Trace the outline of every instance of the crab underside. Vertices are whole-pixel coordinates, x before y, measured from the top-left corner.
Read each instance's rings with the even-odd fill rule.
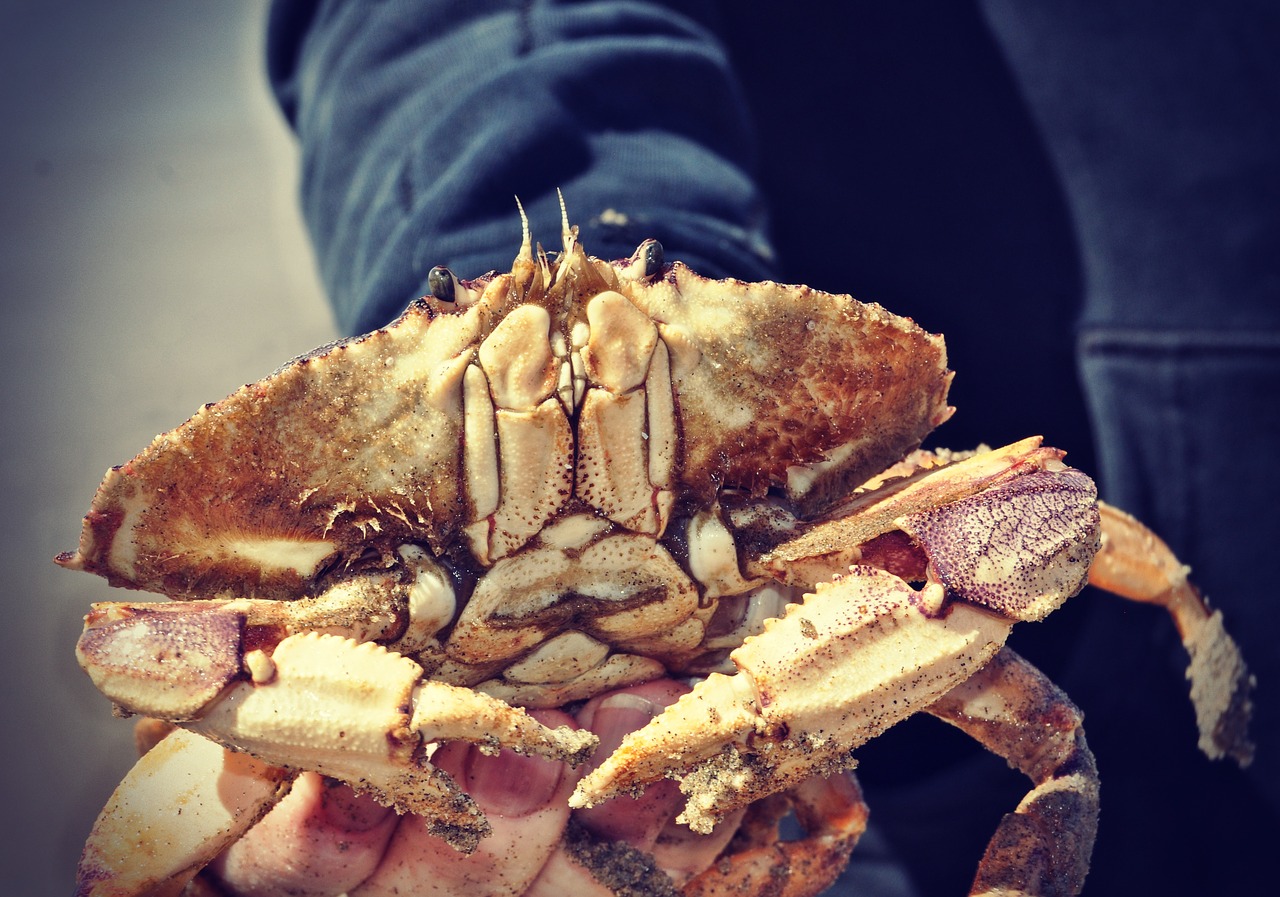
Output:
[[[430,746],[451,739],[582,763],[597,746],[589,732],[546,728],[521,708],[560,707],[663,675],[694,679],[695,687],[582,778],[569,803],[584,808],[672,777],[688,797],[680,822],[703,834],[749,807],[731,847],[708,869],[669,884],[687,894],[753,893],[786,876],[790,895],[818,894],[839,874],[866,822],[860,796],[823,783],[853,765],[855,748],[920,710],[959,726],[1031,778],[1032,791],[1002,822],[978,868],[973,892],[1078,893],[1087,870],[1098,809],[1096,767],[1069,699],[1003,644],[1013,622],[1041,619],[1087,583],[1169,608],[1192,655],[1192,689],[1206,753],[1248,762],[1249,676],[1218,615],[1209,613],[1170,551],[1134,519],[1098,503],[1092,482],[1037,439],[964,455],[919,451],[921,440],[951,414],[943,340],[876,306],[798,286],[705,280],[646,241],[629,260],[606,262],[586,256],[566,222],[563,253],[549,257],[526,238],[511,271],[463,282],[435,268],[427,295],[385,329],[318,349],[201,411],[105,478],[86,517],[79,549],[58,562],[176,600],[95,605],[77,652],[94,683],[121,709],[179,725],[137,764],[97,821],[80,866],[80,894],[134,894],[179,887],[277,802],[298,770],[315,770],[433,822],[433,831],[467,852],[489,829],[468,795],[430,764]],[[794,806],[808,834],[779,844],[776,823],[782,806]]]

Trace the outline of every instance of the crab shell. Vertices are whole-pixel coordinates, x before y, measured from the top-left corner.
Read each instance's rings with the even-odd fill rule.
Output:
[[[609,581],[620,563],[634,579],[685,578],[669,550],[660,563],[647,558],[677,518],[711,506],[726,489],[757,496],[776,489],[801,518],[816,515],[859,483],[906,455],[951,412],[944,400],[950,379],[942,339],[876,306],[799,286],[707,280],[680,263],[659,268],[651,241],[627,261],[589,259],[569,234],[565,253],[553,261],[524,247],[511,272],[462,283],[436,272],[444,298],[422,297],[385,329],[322,347],[201,411],[105,477],[86,518],[78,551],[58,563],[104,575],[112,585],[156,591],[178,599],[294,599],[316,594],[320,580],[353,570],[393,564],[402,545],[418,545],[446,566],[462,598],[498,564],[520,582],[557,576],[548,544],[565,538],[605,545],[591,578]],[[674,610],[654,626],[639,619],[605,628],[634,636],[678,624],[690,604],[707,603],[689,583]],[[558,624],[543,612],[536,639],[549,639],[592,614],[581,601]],[[450,659],[486,666],[482,648],[462,648],[456,639]],[[594,604],[602,618],[617,612],[601,597]]]
[[[85,519],[79,548],[58,563],[181,600],[169,605],[101,604],[88,616],[79,658],[100,689],[125,710],[169,719],[266,762],[333,774],[406,810],[430,815],[465,850],[485,831],[465,797],[431,775],[419,743],[454,737],[581,762],[595,742],[587,733],[544,729],[512,706],[557,706],[665,674],[712,675],[582,781],[570,804],[583,807],[671,774],[695,792],[681,820],[706,832],[729,810],[851,765],[850,749],[936,701],[995,658],[1014,619],[1039,619],[1082,587],[1099,535],[1093,484],[1033,440],[941,469],[924,459],[895,468],[950,411],[943,340],[878,306],[800,286],[704,279],[648,241],[628,260],[590,259],[566,224],[564,252],[551,258],[525,241],[511,271],[462,282],[435,268],[431,291],[385,329],[318,349],[201,411],[105,478]],[[87,846],[81,880],[98,881],[121,873],[98,849],[136,826],[128,779]],[[1053,710],[1066,739],[1026,770],[1038,780],[1061,768],[1091,768],[1074,711]],[[1066,700],[1014,658],[970,688],[1000,694],[999,707],[1022,707],[1007,689]],[[829,813],[840,831],[807,864],[838,869],[861,829],[860,804]],[[299,720],[338,719],[343,732],[284,730],[277,699]],[[1087,843],[1068,857],[1065,892],[1082,880]],[[278,775],[267,768],[254,813],[276,800]],[[193,847],[172,868],[196,868],[212,854]],[[1010,720],[1008,742],[1022,742],[1025,723]],[[1097,808],[1086,780],[1080,819]],[[917,593],[897,576],[931,581]],[[710,727],[700,700],[719,708]],[[830,876],[808,876],[811,894]]]

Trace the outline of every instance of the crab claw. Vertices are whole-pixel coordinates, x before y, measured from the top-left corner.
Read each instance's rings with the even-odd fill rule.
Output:
[[[706,832],[728,812],[815,775],[828,775],[855,765],[851,752],[895,723],[928,706],[985,665],[1002,646],[1014,621],[1040,619],[1082,588],[1099,538],[1096,492],[1089,478],[1073,470],[1032,467],[986,489],[937,508],[907,513],[895,519],[927,559],[927,584],[919,592],[892,572],[861,564],[825,582],[729,655],[738,673],[711,675],[644,728],[630,735],[607,761],[581,781],[570,805],[587,806],[668,775],[680,777],[689,800],[681,821]]]
[[[569,804],[576,807],[590,806],[670,774],[682,774],[682,789],[690,798],[679,821],[706,833],[728,812],[817,775],[829,775],[854,765],[851,751],[917,710],[932,703],[989,660],[1003,644],[1013,621],[962,602],[945,603],[941,585],[918,592],[896,576],[873,567],[853,567],[847,575],[821,586],[800,605],[790,605],[785,617],[767,622],[764,634],[749,639],[730,656],[740,671],[734,675],[712,674],[641,730],[631,734],[603,764],[580,782]]]
[[[189,617],[135,615],[87,630],[80,643],[81,662],[100,689],[126,710],[170,719],[207,738],[282,767],[314,770],[338,779],[394,808],[426,817],[434,832],[469,853],[490,827],[475,803],[427,759],[427,744],[444,740],[466,740],[494,753],[502,747],[576,764],[584,761],[598,742],[593,734],[562,727],[549,730],[523,711],[490,696],[424,678],[417,662],[372,643],[360,643],[335,635],[306,633],[288,636],[270,650],[244,650],[243,616],[205,613]],[[186,648],[198,649],[200,666],[188,664]]]

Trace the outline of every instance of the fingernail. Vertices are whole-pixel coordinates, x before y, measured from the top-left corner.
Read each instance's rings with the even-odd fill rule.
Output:
[[[357,794],[348,785],[329,779],[325,779],[321,799],[326,822],[335,828],[352,833],[368,831],[385,821],[395,811],[381,805],[371,797]]]
[[[489,812],[508,817],[517,817],[527,815],[546,806],[556,793],[563,773],[563,764],[536,757],[526,757],[505,749],[496,756],[486,756],[474,747],[469,749],[465,767],[466,791]]]
[[[650,722],[658,709],[654,702],[631,693],[620,693],[604,699],[597,708],[590,726],[601,742],[593,755],[593,766],[600,763],[617,749],[626,735],[642,727]]]

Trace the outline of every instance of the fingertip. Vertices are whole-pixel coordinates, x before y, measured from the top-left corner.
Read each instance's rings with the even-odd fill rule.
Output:
[[[340,782],[326,778],[321,780],[320,807],[324,822],[335,830],[348,833],[362,833],[370,831],[395,816],[395,811],[367,795],[358,794],[350,787]]]
[[[689,689],[681,683],[668,679],[662,679],[614,691],[590,700],[578,713],[578,722],[597,734],[601,742],[587,768],[593,769],[617,749],[628,734],[643,727]],[[639,797],[623,795],[591,808],[577,811],[578,818],[596,834],[606,839],[623,842],[644,851],[651,849],[659,834],[684,802],[676,781],[662,780],[648,785]]]
[[[688,685],[672,679],[663,678],[604,693],[593,698],[584,704],[574,716],[578,725],[600,734],[596,716],[603,705],[644,707],[651,717],[675,702],[691,689]],[[596,757],[603,756],[602,751],[597,748]],[[648,721],[637,718],[642,723]]]
[[[245,897],[283,893],[316,896],[342,893],[355,887],[375,870],[398,821],[393,811],[378,805],[372,799],[355,794],[349,787],[311,772],[298,775],[289,794],[239,841],[230,847],[209,867],[229,890]]]
[[[431,756],[432,765],[453,778],[475,801],[493,828],[471,855],[461,854],[432,832],[428,821],[410,816],[402,822],[376,875],[361,890],[361,894],[382,895],[421,893],[424,888],[443,897],[471,897],[478,894],[523,894],[558,845],[569,815],[567,800],[577,776],[565,763],[522,756],[506,749],[493,756],[482,753],[477,746],[458,741],[441,745]],[[533,711],[533,715],[546,726],[574,725],[572,718],[558,711]]]
[[[432,762],[453,776],[458,783],[480,806],[487,813],[511,819],[521,818],[545,809],[561,798],[561,792],[571,787],[577,779],[570,775],[567,764],[534,756],[521,755],[507,748],[494,755],[484,753],[478,746],[454,743],[439,749]],[[548,727],[565,726],[577,727],[573,717],[555,710],[538,710],[530,714]]]

